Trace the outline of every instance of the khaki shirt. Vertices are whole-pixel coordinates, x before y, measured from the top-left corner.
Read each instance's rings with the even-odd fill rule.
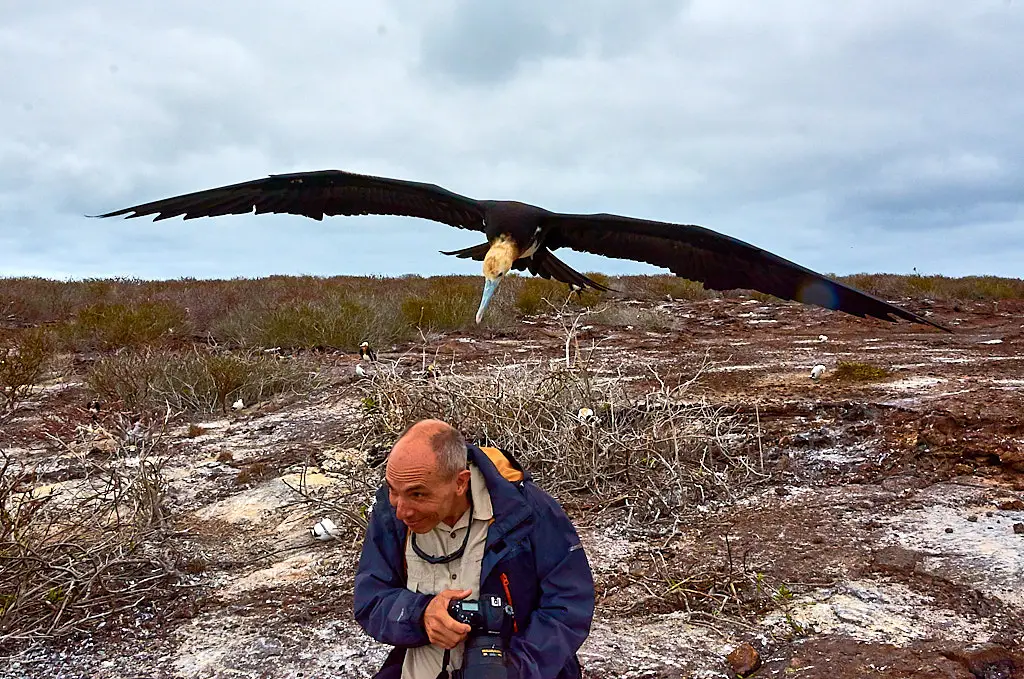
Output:
[[[473,501],[473,514],[471,522],[468,509],[452,528],[442,521],[429,533],[416,536],[418,547],[428,555],[450,554],[460,547],[465,536],[465,531],[469,529],[469,538],[465,551],[461,557],[445,564],[431,564],[418,557],[412,549],[411,540],[407,540],[405,553],[407,564],[407,589],[419,593],[436,594],[446,589],[472,589],[468,599],[479,599],[481,568],[488,528],[493,518],[493,508],[484,477],[477,467],[471,464],[470,488]],[[441,670],[444,649],[433,644],[407,649],[402,672],[402,679],[435,679]],[[451,650],[450,667],[461,668],[464,649],[464,641]]]

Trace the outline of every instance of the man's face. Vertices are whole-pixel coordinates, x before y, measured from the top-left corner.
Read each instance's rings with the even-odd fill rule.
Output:
[[[423,454],[390,456],[384,477],[389,488],[389,501],[395,509],[397,517],[412,531],[418,534],[429,533],[441,520],[450,518],[460,495],[464,494],[470,473],[467,469],[452,479],[444,480],[437,474],[434,454],[428,450]]]

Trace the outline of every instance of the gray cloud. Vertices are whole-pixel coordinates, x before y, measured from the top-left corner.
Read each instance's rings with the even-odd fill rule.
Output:
[[[804,0],[724,0],[595,2],[308,2],[288,7],[271,2],[182,2],[171,5],[108,0],[102,2],[6,4],[0,32],[0,127],[0,275],[33,273],[66,276],[224,276],[278,273],[476,273],[478,266],[435,253],[476,243],[477,236],[428,222],[387,218],[310,220],[266,216],[180,222],[86,220],[82,215],[273,173],[333,167],[428,181],[474,197],[514,198],[565,211],[610,212],[710,226],[823,271],[927,270],[954,275],[985,272],[1019,276],[1024,254],[1024,74],[1024,5],[1000,1],[910,0],[897,4],[874,0],[842,5]],[[617,273],[654,270],[630,263],[569,254],[574,265]]]
[[[423,33],[421,63],[427,73],[436,72],[457,82],[469,84],[496,84],[517,75],[526,65],[537,66],[548,60],[592,54],[607,58],[616,57],[633,50],[688,6],[687,0],[640,0],[629,4],[608,0],[570,0],[554,3],[537,0],[523,0],[519,2],[475,2],[471,0],[456,0],[444,4],[444,8]]]

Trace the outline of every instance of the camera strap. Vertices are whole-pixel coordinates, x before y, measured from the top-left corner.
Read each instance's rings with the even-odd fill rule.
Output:
[[[450,674],[447,668],[450,663],[450,650],[445,648],[442,661],[441,670],[436,679],[449,679]]]

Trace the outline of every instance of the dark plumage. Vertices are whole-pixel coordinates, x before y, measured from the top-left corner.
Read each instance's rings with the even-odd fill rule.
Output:
[[[289,213],[322,220],[325,215],[397,215],[423,218],[485,234],[488,242],[447,254],[484,262],[485,287],[477,317],[479,321],[502,277],[512,268],[584,288],[608,289],[565,264],[552,253],[560,248],[649,263],[715,290],[750,289],[782,298],[842,311],[859,317],[873,317],[888,321],[899,318],[947,330],[942,326],[747,243],[700,226],[667,223],[607,214],[590,215],[557,213],[516,201],[474,200],[431,184],[364,175],[334,170],[279,175],[168,198],[110,212],[99,217],[156,215],[156,221],[182,215],[186,219],[233,214]]]
[[[377,358],[377,354],[370,346],[368,342],[365,341],[360,344],[359,350],[360,360],[367,360],[371,362],[376,362]]]

